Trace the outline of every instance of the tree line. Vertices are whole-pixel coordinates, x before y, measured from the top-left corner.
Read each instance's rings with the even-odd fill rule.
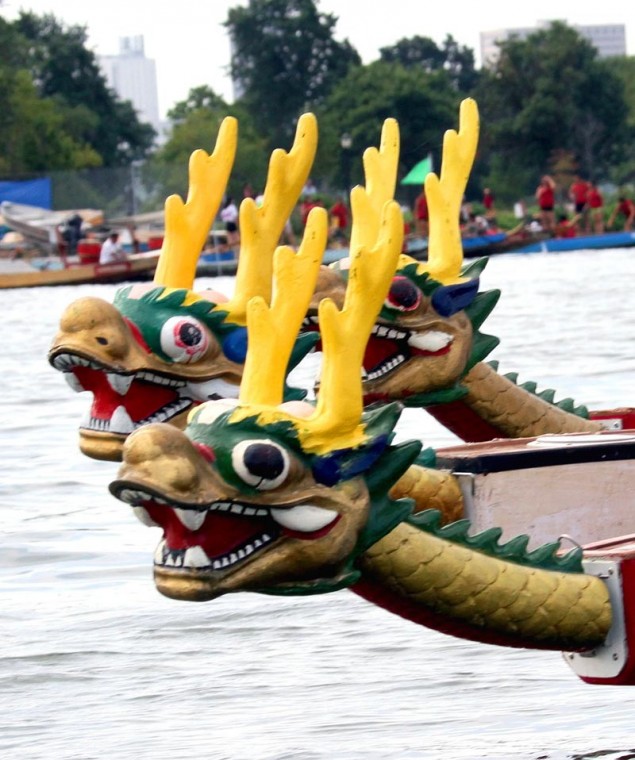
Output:
[[[381,49],[377,60],[365,65],[350,41],[336,38],[337,16],[319,11],[318,0],[251,0],[247,5],[229,9],[225,25],[232,41],[231,74],[239,96],[229,104],[204,82],[193,86],[186,100],[175,104],[169,113],[173,125],[166,145],[153,149],[154,132],[150,126],[140,123],[130,103],[119,100],[108,87],[92,52],[87,49],[85,28],[65,25],[53,17],[22,13],[14,23],[0,19],[0,44],[4,52],[0,67],[0,174],[5,176],[62,169],[123,166],[140,159],[151,159],[160,197],[163,190],[184,192],[185,173],[169,167],[185,166],[194,147],[211,148],[220,120],[227,114],[238,116],[240,136],[232,187],[237,196],[246,182],[260,189],[271,149],[290,145],[298,116],[309,109],[318,115],[321,136],[313,176],[316,183],[341,188],[362,180],[361,154],[368,145],[377,145],[383,119],[395,116],[401,131],[401,176],[430,153],[438,170],[444,130],[457,125],[459,101],[468,96],[476,98],[482,118],[478,155],[467,192],[477,193],[484,186],[493,187],[503,203],[530,194],[544,172],[565,178],[575,173],[622,186],[635,179],[635,57],[600,59],[593,46],[568,25],[558,21],[524,39],[511,38],[501,44],[497,62],[477,70],[473,50],[458,44],[449,33],[441,45],[426,36],[413,36]]]

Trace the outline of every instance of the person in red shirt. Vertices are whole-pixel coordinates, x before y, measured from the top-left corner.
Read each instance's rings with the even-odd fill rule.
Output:
[[[485,209],[485,214],[486,218],[491,218],[495,216],[494,205],[495,198],[490,188],[485,188],[483,192],[483,197],[482,202]]]
[[[569,220],[566,214],[560,214],[555,228],[555,237],[560,238],[571,238],[577,236],[577,223],[580,218],[580,214],[576,215],[573,219]]]
[[[607,226],[611,227],[618,216],[624,216],[624,231],[631,231],[635,217],[635,203],[630,199],[623,196],[618,197],[618,203],[614,209],[608,221]]]
[[[304,197],[300,205],[300,209],[301,223],[303,228],[305,227],[307,222],[308,216],[311,210],[315,207],[322,207],[323,205],[322,201],[318,198]]]
[[[333,206],[329,209],[329,213],[331,220],[331,237],[334,242],[345,242],[347,238],[347,230],[349,222],[349,214],[348,209],[342,198],[338,198]]]
[[[428,233],[428,229],[429,217],[427,201],[423,190],[415,200],[414,207],[414,212],[415,230],[417,234],[422,236],[427,237]]]
[[[535,194],[538,204],[540,212],[540,220],[543,230],[548,231],[553,231],[555,227],[555,216],[554,212],[555,204],[555,182],[548,174],[542,177]]]
[[[589,183],[580,176],[576,174],[572,183],[569,189],[569,197],[574,205],[576,214],[581,214],[582,224],[581,226],[584,231],[588,231],[588,197]]]
[[[594,233],[599,234],[604,232],[603,202],[603,198],[597,186],[590,181],[587,196],[587,202],[590,213],[590,225]]]

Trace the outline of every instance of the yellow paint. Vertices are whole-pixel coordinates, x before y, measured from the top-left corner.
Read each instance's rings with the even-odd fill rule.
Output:
[[[199,258],[224,194],[235,156],[237,141],[237,121],[232,117],[226,117],[221,124],[214,151],[211,156],[201,149],[191,155],[189,166],[189,188],[186,203],[177,195],[169,196],[165,203],[165,236],[154,279],[155,284],[175,288],[192,289]]]
[[[461,281],[460,272],[463,261],[463,255],[460,226],[460,208],[476,153],[479,133],[479,118],[477,103],[471,99],[464,99],[460,107],[460,126],[458,134],[455,130],[447,130],[444,136],[442,165],[440,178],[434,173],[428,174],[425,180],[425,190],[429,212],[428,263],[420,267],[420,273],[427,271],[431,277],[444,284],[451,284]]]

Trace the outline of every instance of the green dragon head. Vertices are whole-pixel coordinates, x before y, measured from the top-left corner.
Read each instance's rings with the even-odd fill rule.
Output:
[[[119,460],[125,437],[143,425],[159,421],[184,427],[188,412],[198,403],[220,397],[237,397],[246,353],[245,305],[254,296],[271,299],[272,257],[281,233],[308,176],[317,146],[317,124],[312,114],[305,114],[298,123],[294,145],[288,154],[280,149],[272,153],[262,207],[248,199],[243,202],[240,213],[241,241],[236,289],[231,299],[216,291],[193,292],[197,260],[222,198],[236,150],[237,124],[231,117],[223,121],[213,155],[196,150],[190,159],[190,186],[186,204],[176,195],[166,200],[166,235],[153,283],[126,287],[117,292],[113,305],[99,298],[82,298],[70,304],[64,312],[48,358],[53,367],[62,372],[74,391],[92,391],[93,399],[89,413],[80,425],[80,449],[93,458]],[[291,359],[291,366],[306,353],[314,341],[299,343]],[[303,394],[289,390],[287,398],[299,397]]]
[[[338,588],[355,581],[354,557],[404,518],[410,506],[390,501],[386,493],[422,448],[419,442],[397,447],[390,445],[400,408],[394,405],[363,413],[360,368],[366,340],[387,292],[402,245],[403,224],[399,207],[393,200],[377,212],[364,188],[356,187],[352,194],[354,225],[375,230],[376,238],[357,247],[342,309],[325,299],[319,309],[324,355],[321,390],[316,406],[302,402],[282,403],[281,389],[288,356],[312,296],[328,232],[324,209],[312,210],[299,253],[285,248],[277,250],[274,295],[270,306],[260,297],[248,304],[249,348],[238,402],[227,400],[206,403],[192,412],[185,433],[164,425],[151,425],[131,435],[124,448],[124,461],[117,480],[109,486],[116,497],[132,505],[144,522],[161,526],[164,535],[155,556],[155,582],[167,596],[199,600],[242,589],[275,593],[310,593]],[[364,157],[368,168],[395,160],[397,124],[391,120],[385,127],[381,150]]]
[[[407,405],[424,406],[453,400],[464,394],[459,380],[497,345],[498,339],[478,333],[478,329],[498,300],[499,291],[479,292],[479,277],[486,259],[464,268],[459,221],[460,207],[478,142],[478,110],[474,101],[466,100],[461,104],[459,133],[449,129],[444,136],[443,161],[440,177],[430,173],[426,178],[425,189],[430,211],[430,230],[427,262],[420,263],[406,255],[402,255],[385,301],[370,336],[363,362],[365,403],[399,400]],[[316,310],[319,300],[327,296],[341,304],[348,274],[348,260],[323,269],[304,330],[318,329]]]

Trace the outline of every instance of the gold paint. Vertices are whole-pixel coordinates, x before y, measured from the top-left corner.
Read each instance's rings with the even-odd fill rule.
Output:
[[[364,573],[393,592],[441,615],[497,633],[565,650],[590,648],[599,644],[605,639],[611,625],[612,615],[607,586],[599,579],[588,575],[563,573],[526,567],[503,561],[444,541],[403,523],[372,547],[362,558],[361,567]]]

